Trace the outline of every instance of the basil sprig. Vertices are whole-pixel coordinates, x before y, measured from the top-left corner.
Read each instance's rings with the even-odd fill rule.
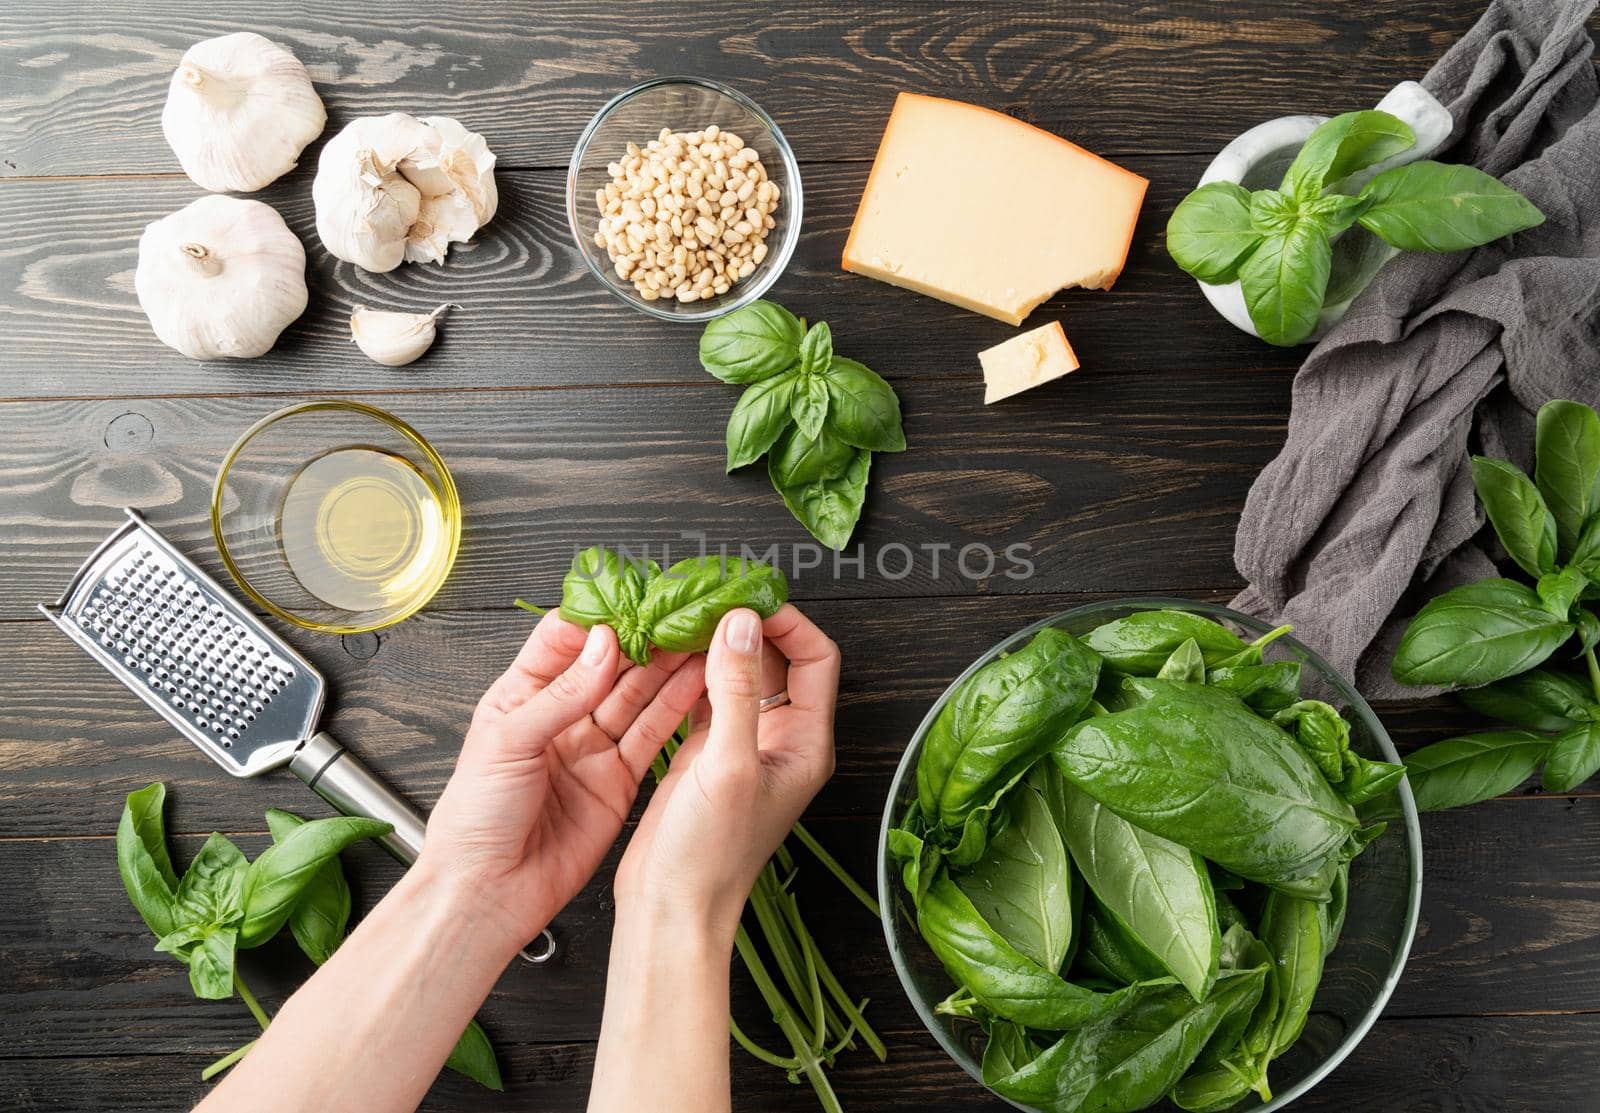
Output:
[[[864,503],[872,452],[901,452],[905,447],[898,396],[884,379],[859,362],[834,354],[830,327],[823,321],[809,326],[775,303],[758,301],[708,324],[699,344],[699,356],[705,370],[721,380],[747,387],[727,422],[726,470],[730,472],[767,456],[769,478],[793,515],[820,541],[834,550],[844,549],[857,523]]]
[[[1473,483],[1495,534],[1511,559],[1534,584],[1495,577],[1457,587],[1428,602],[1410,623],[1391,666],[1394,677],[1405,684],[1465,687],[1460,698],[1475,710],[1521,729],[1450,738],[1426,747],[1407,758],[1408,777],[1421,810],[1436,810],[1474,803],[1514,789],[1543,765],[1543,785],[1550,791],[1568,791],[1600,771],[1600,668],[1593,649],[1600,638],[1600,619],[1591,608],[1600,591],[1600,416],[1581,403],[1556,399],[1543,406],[1537,416],[1534,478],[1504,460],[1473,458]],[[1585,666],[1585,677],[1543,667],[1563,646],[1573,643]]]
[[[1315,331],[1328,285],[1332,259],[1331,239],[1356,222],[1391,246],[1408,251],[1451,252],[1478,246],[1542,223],[1544,215],[1521,195],[1475,167],[1419,161],[1380,172],[1353,196],[1340,191],[1347,178],[1413,147],[1415,136],[1404,122],[1385,112],[1373,110],[1342,114],[1317,127],[1305,142],[1276,190],[1247,191],[1237,184],[1213,181],[1191,192],[1175,209],[1167,228],[1167,250],[1182,269],[1208,285],[1239,280],[1253,325],[1264,340],[1283,347],[1301,343]]]
[[[320,966],[342,942],[351,909],[350,891],[339,861],[339,852],[360,839],[381,837],[393,830],[389,823],[358,817],[339,817],[310,821],[274,808],[265,815],[275,843],[251,863],[231,840],[213,832],[180,878],[173,868],[166,841],[162,814],[166,789],[159,781],[128,795],[118,830],[116,847],[119,870],[132,904],[158,939],[155,950],[172,955],[187,966],[193,993],[204,999],[225,999],[237,992],[264,1031],[270,1020],[236,969],[237,951],[262,945],[288,924],[302,951]],[[472,1022],[445,1065],[491,1089],[503,1089],[495,1056],[482,1029]],[[206,1080],[242,1059],[254,1040],[207,1067],[201,1077]]]

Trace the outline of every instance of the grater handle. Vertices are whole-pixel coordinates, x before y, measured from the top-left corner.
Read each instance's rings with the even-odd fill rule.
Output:
[[[419,811],[395,792],[353,754],[325,732],[318,732],[296,751],[290,762],[290,769],[329,804],[342,814],[366,817],[393,824],[393,832],[379,840],[386,850],[405,865],[415,863],[422,847],[426,821]]]

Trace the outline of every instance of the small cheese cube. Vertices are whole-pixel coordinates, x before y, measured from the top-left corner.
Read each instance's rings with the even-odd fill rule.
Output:
[[[1148,181],[1056,136],[995,111],[946,99],[901,93],[895,102],[843,254],[842,268],[952,303],[1014,325],[1058,290],[1069,286],[1109,289],[1124,265]]]
[[[985,404],[992,403],[1061,377],[1077,369],[1079,365],[1058,321],[1020,334],[978,354],[985,380]]]

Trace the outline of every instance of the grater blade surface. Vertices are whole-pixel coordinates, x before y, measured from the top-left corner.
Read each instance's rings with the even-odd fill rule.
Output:
[[[313,733],[323,705],[325,681],[317,670],[130,509],[130,521],[118,529],[88,558],[58,603],[40,608],[76,642],[218,764],[235,776],[252,776],[286,763],[300,744]]]

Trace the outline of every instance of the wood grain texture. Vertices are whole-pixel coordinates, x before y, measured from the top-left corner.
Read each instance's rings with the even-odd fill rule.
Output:
[[[381,0],[354,9],[271,0],[250,4],[244,24],[291,49],[306,64],[330,111],[330,133],[353,117],[394,111],[454,115],[484,134],[507,166],[564,167],[583,123],[611,96],[648,75],[683,72],[711,75],[739,87],[774,115],[804,159],[870,158],[893,91],[902,89],[979,101],[1108,152],[1210,152],[1253,122],[1286,112],[1369,106],[1397,80],[1419,77],[1477,16],[1473,6],[1401,0],[1333,6],[1313,0],[1233,7],[1196,0],[1159,4],[1103,0],[1065,5],[994,3],[706,3],[602,6],[578,0],[524,7],[466,0],[426,16],[398,0]],[[170,74],[190,43],[241,28],[241,14],[196,3],[86,6],[66,0],[31,0],[0,14],[0,171],[5,175],[101,174],[177,169],[158,126]],[[1360,67],[1335,64],[1359,56]]]
[[[0,250],[0,310],[9,320],[10,373],[0,371],[0,398],[116,395],[447,390],[709,381],[696,356],[700,328],[646,317],[604,290],[578,254],[566,221],[563,172],[500,173],[500,211],[471,244],[455,246],[444,265],[409,265],[375,275],[329,257],[314,229],[309,166],[255,196],[275,206],[301,238],[308,252],[309,308],[267,355],[253,360],[192,361],[157,341],[132,291],[142,228],[202,195],[189,181],[166,178],[0,182],[0,224],[10,231]],[[1125,273],[1111,292],[1068,290],[1041,306],[1031,321],[1061,320],[1088,375],[1156,369],[1175,377],[1201,371],[1245,372],[1293,367],[1296,353],[1272,349],[1221,322],[1165,252],[1163,230],[1172,210],[1199,176],[1210,156],[1137,156],[1123,162],[1152,181]],[[838,260],[869,169],[865,164],[821,164],[805,168],[804,229],[797,252],[770,295],[805,316],[831,320],[840,350],[894,380],[948,379],[976,398],[982,381],[975,353],[1015,334],[1010,326],[841,270]],[[377,366],[350,343],[349,315],[356,306],[427,311],[445,301],[459,304],[441,328],[441,339],[421,361],[400,369]],[[1154,323],[1198,341],[1178,348],[1153,336]]]

